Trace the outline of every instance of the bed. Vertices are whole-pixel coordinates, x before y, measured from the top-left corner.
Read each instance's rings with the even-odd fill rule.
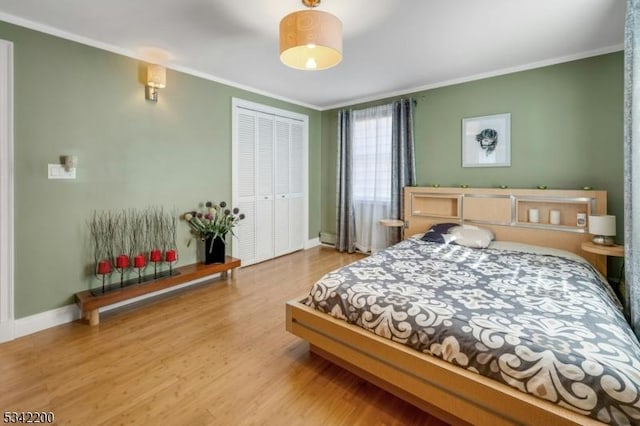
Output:
[[[580,243],[590,238],[585,229],[573,222],[577,211],[598,214],[606,213],[606,192],[594,191],[478,190],[445,188],[406,188],[405,195],[406,234],[424,233],[432,224],[447,221],[481,226],[493,231],[498,240],[485,250],[430,242],[412,236],[393,247],[326,275],[313,287],[308,295],[287,304],[287,330],[309,341],[311,350],[444,420],[457,424],[596,424],[600,422],[616,424],[640,423],[640,350],[636,339],[626,324],[617,300],[600,274],[607,263],[596,257],[587,262],[571,253],[581,254]],[[536,207],[544,218],[550,210],[560,210],[563,223],[527,222],[526,211]],[[541,249],[529,244],[543,241],[552,248]],[[504,243],[503,235],[521,244]]]

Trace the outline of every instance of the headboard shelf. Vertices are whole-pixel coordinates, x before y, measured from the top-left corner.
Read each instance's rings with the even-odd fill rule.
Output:
[[[415,216],[434,217],[452,219],[461,219],[461,194],[448,194],[444,193],[438,194],[424,194],[416,193],[411,195],[410,204],[411,214]]]
[[[595,210],[596,198],[547,198],[533,197],[522,198],[516,197],[516,225],[539,226],[550,226],[557,227],[561,230],[576,232],[585,232],[587,228],[588,224],[586,220],[581,224],[578,223],[578,214],[584,214],[586,218]],[[538,223],[532,223],[529,218],[529,214],[532,209],[538,210]],[[558,221],[559,222],[554,224],[551,216],[554,211]]]
[[[543,229],[557,231],[569,232],[583,234],[587,233],[587,229],[582,227],[578,227],[569,225],[561,225],[563,224],[554,225],[547,223],[539,223],[521,222],[517,222],[514,226],[526,228],[539,229]]]
[[[591,253],[586,252],[581,249],[582,242],[589,241],[587,217],[594,214],[607,214],[607,191],[585,190],[562,190],[499,188],[404,187],[404,218],[406,225],[405,235],[409,236],[425,232],[432,224],[442,222],[471,223],[491,229],[495,233],[498,240],[506,240],[563,249],[580,255],[599,267],[602,273],[606,273],[606,262]],[[577,214],[581,214],[580,224]]]

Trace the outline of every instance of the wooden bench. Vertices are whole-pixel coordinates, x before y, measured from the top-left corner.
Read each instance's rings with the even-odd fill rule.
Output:
[[[198,263],[184,266],[174,269],[176,274],[137,284],[127,286],[103,293],[96,292],[96,289],[79,292],[75,294],[76,302],[80,308],[83,318],[88,321],[90,325],[99,325],[99,308],[147,294],[186,283],[201,278],[220,273],[227,279],[233,279],[235,274],[235,270],[240,267],[240,260],[227,255],[225,263],[209,264]]]

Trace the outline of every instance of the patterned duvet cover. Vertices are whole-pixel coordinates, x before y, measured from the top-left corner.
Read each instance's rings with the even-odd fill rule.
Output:
[[[606,423],[617,424],[640,424],[640,347],[609,287],[587,262],[564,257],[488,248],[478,249],[408,239],[390,248],[328,274],[315,284],[305,302],[309,306],[379,335],[506,384],[519,390],[553,402]]]

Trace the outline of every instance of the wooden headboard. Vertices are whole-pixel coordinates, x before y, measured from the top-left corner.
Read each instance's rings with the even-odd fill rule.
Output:
[[[445,222],[468,223],[491,229],[499,241],[513,241],[566,250],[578,254],[590,262],[602,273],[606,276],[606,256],[584,252],[580,245],[585,241],[591,241],[591,236],[588,232],[588,222],[583,227],[577,224],[577,214],[599,215],[607,213],[607,191],[581,190],[499,189],[483,188],[423,187],[404,187],[404,205],[405,237],[424,232],[433,224]],[[560,212],[560,224],[550,224],[550,213],[553,209]],[[538,209],[539,222],[534,223],[529,220],[530,209]]]

